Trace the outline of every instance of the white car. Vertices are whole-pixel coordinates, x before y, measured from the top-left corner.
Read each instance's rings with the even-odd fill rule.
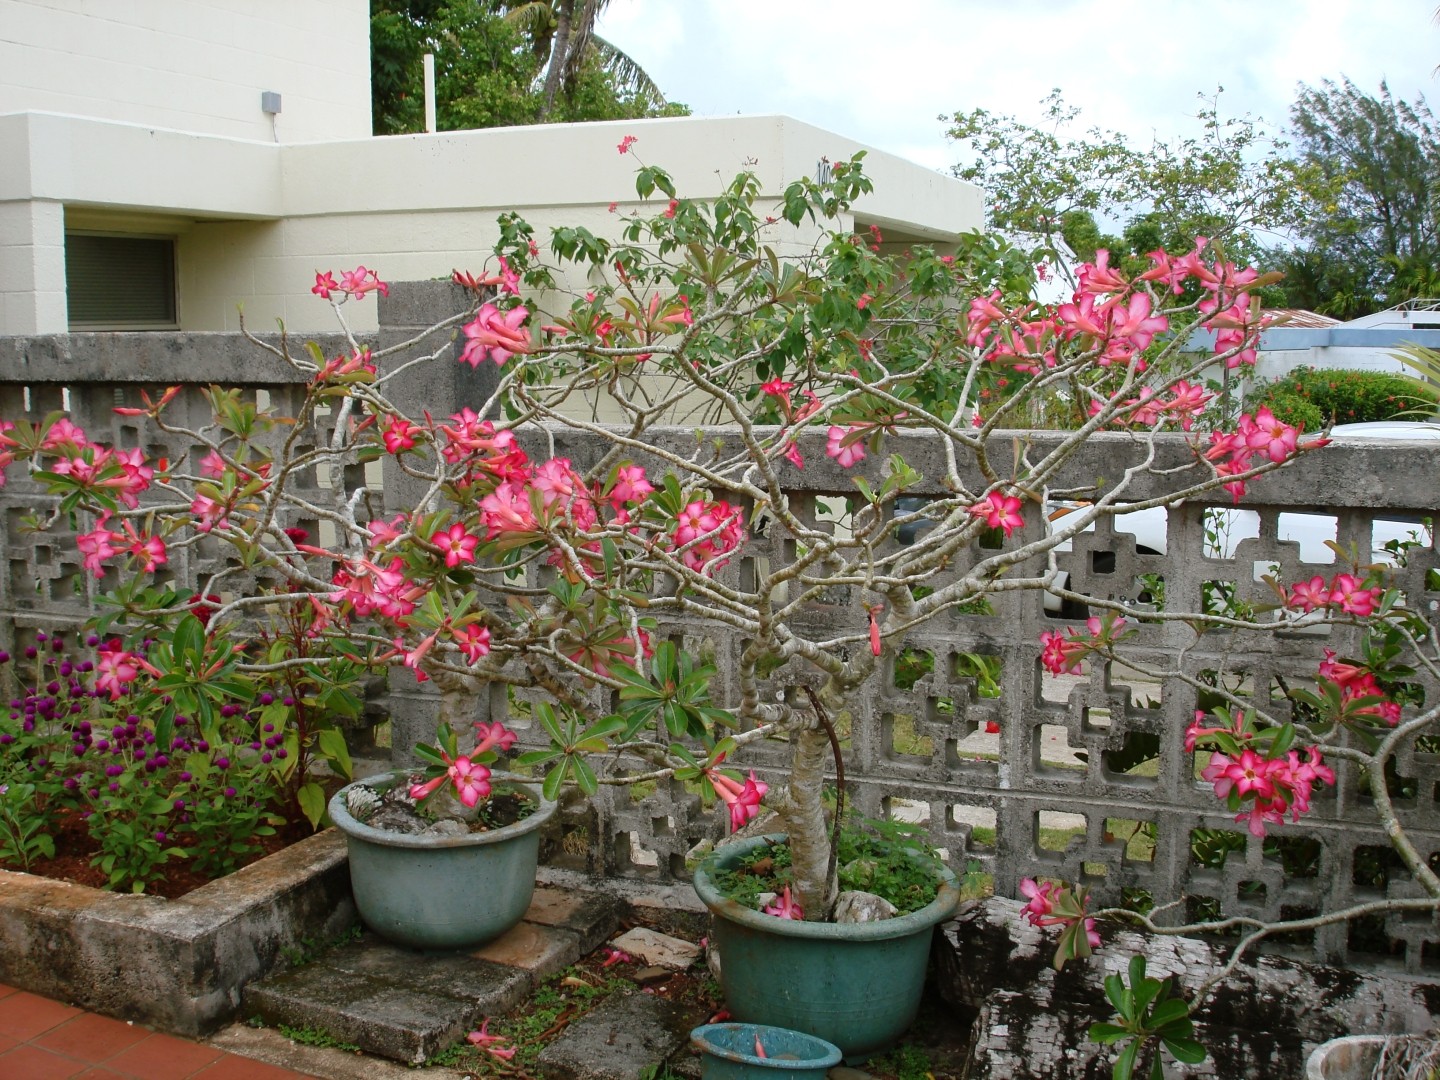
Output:
[[[1332,515],[1285,511],[1278,516],[1277,535],[1280,540],[1299,543],[1301,561],[1317,563],[1334,563],[1335,555],[1325,544],[1336,539],[1336,518]],[[1232,558],[1242,540],[1259,536],[1260,518],[1255,511],[1217,507],[1208,511],[1211,530],[1206,555],[1212,558]],[[1388,421],[1338,425],[1329,432],[1333,441],[1440,441],[1440,424]],[[1418,515],[1399,515],[1373,521],[1371,559],[1376,562],[1394,563],[1387,544],[1417,541],[1428,544],[1432,538],[1429,520]],[[1114,516],[1113,530],[1133,534],[1138,554],[1166,554],[1166,509],[1157,507]],[[1062,611],[1061,598],[1047,593],[1044,604],[1049,612]],[[1067,508],[1060,506],[1049,510],[1050,520],[1062,520]],[[1105,572],[1104,553],[1096,553],[1096,571]],[[1070,550],[1068,542],[1057,550]],[[1257,568],[1257,577],[1265,572],[1265,568]]]

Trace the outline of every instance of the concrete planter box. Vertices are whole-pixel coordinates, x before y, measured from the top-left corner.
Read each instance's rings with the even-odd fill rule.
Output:
[[[203,1036],[236,1018],[244,985],[285,963],[282,950],[336,936],[354,922],[343,836],[331,828],[176,900],[113,893],[21,873],[0,871],[0,982],[127,1020],[140,1021],[185,1036]]]

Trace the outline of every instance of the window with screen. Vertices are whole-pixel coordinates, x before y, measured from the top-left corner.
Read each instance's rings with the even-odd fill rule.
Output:
[[[176,327],[175,242],[172,238],[72,232],[66,234],[66,269],[68,316],[70,329],[134,329]]]

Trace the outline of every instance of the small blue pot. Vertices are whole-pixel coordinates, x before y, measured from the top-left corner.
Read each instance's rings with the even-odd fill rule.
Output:
[[[784,1028],[742,1023],[707,1024],[691,1031],[691,1041],[702,1053],[702,1080],[824,1080],[829,1069],[841,1063],[842,1055],[838,1047],[817,1037]],[[761,1058],[755,1053],[757,1038],[766,1056]]]

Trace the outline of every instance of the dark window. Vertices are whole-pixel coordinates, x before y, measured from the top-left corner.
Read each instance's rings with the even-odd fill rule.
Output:
[[[170,238],[74,233],[66,233],[66,276],[69,326],[73,329],[105,329],[174,327],[177,323],[175,279],[175,242]]]

